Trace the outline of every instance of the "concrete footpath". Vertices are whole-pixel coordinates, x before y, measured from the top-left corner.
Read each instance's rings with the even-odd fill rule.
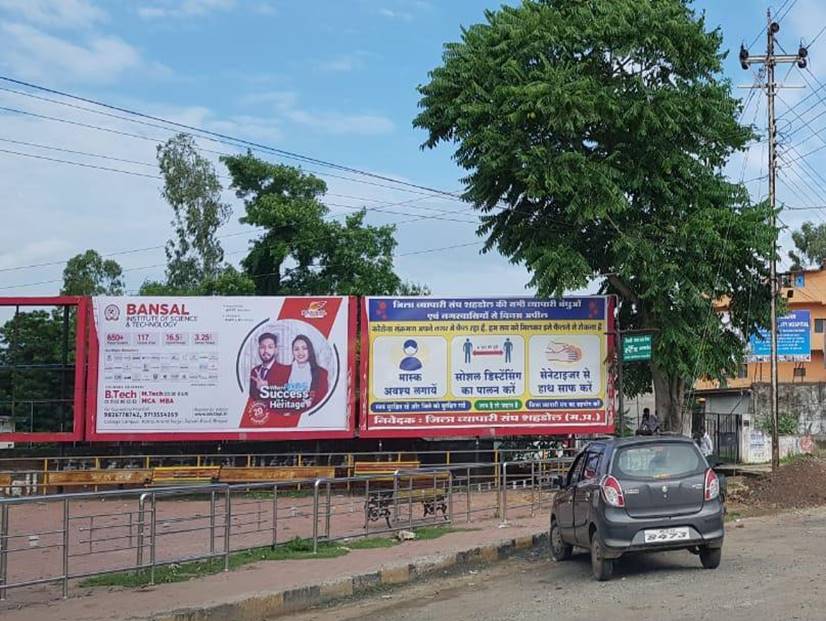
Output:
[[[468,565],[495,561],[508,556],[516,550],[527,549],[544,541],[547,533],[547,511],[540,511],[533,517],[516,518],[503,529],[496,520],[471,524],[472,529],[449,533],[437,539],[405,542],[390,548],[354,550],[343,556],[329,559],[266,561],[245,566],[237,570],[179,583],[159,585],[140,589],[106,588],[91,589],[69,599],[4,611],[2,621],[108,621],[134,619],[158,621],[255,621],[305,609],[327,602],[367,593],[379,587],[408,583],[420,578]]]

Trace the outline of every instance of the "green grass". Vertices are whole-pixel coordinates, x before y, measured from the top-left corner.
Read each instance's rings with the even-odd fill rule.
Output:
[[[797,454],[789,455],[781,459],[780,463],[784,465],[788,465],[808,460],[813,458],[813,456],[809,454],[803,453],[799,453]]]
[[[296,539],[273,549],[269,547],[264,547],[230,554],[229,569],[235,569],[251,563],[269,560],[288,560],[333,558],[347,554],[348,550],[343,546],[333,543],[319,542],[317,555],[313,553],[312,540]],[[157,566],[155,572],[155,584],[173,583],[222,572],[224,567],[224,558],[215,558],[207,560]],[[80,583],[80,587],[114,586],[129,587],[140,587],[150,584],[149,570],[122,572],[90,577]]]
[[[343,543],[346,547],[353,550],[364,549],[374,549],[394,547],[400,543],[397,539],[388,537],[369,537],[371,538],[360,539],[356,539],[349,541]]]
[[[727,512],[725,516],[725,521],[727,522],[734,521],[740,518],[741,514],[738,512]]]
[[[427,526],[416,528],[412,531],[416,534],[416,540],[425,540],[436,539],[445,535],[456,532],[467,532],[479,529],[467,528],[456,528],[449,526]]]

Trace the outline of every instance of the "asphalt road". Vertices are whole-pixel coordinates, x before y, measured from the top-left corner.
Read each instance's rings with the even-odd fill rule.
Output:
[[[826,507],[806,512],[788,513],[728,523],[722,565],[716,570],[702,570],[698,557],[686,552],[671,552],[623,558],[616,566],[613,580],[603,584],[591,580],[588,554],[577,554],[569,561],[555,564],[543,549],[474,571],[440,577],[361,600],[292,616],[289,621],[339,621],[368,619],[386,621],[465,621],[600,620],[619,621],[705,619],[732,621],[793,620],[826,620]]]

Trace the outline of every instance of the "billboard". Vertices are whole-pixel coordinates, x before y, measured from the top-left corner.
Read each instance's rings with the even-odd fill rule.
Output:
[[[792,362],[811,362],[811,325],[810,310],[795,310],[779,318],[777,322],[778,337],[777,344],[779,361]],[[746,359],[750,362],[763,362],[770,361],[771,353],[770,335],[767,330],[761,330],[759,334],[751,336],[749,340],[749,352]]]
[[[348,297],[94,297],[93,302],[94,326],[91,376],[97,379],[87,427],[91,439],[147,440],[351,437],[354,431],[352,379],[354,362],[355,302]]]
[[[362,370],[367,379],[362,392],[361,436],[439,436],[585,433],[609,432],[613,430],[613,388],[607,365],[613,354],[613,300],[604,296],[555,299],[513,298],[404,298],[372,297],[363,299],[362,342]]]

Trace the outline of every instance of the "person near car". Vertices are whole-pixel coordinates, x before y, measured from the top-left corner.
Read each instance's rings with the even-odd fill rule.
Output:
[[[658,432],[660,428],[659,421],[655,413],[651,415],[649,408],[644,408],[641,422],[638,431],[638,435],[651,435]]]
[[[701,452],[703,456],[707,458],[713,454],[713,443],[708,433],[705,428],[701,426],[698,431],[698,445]]]

